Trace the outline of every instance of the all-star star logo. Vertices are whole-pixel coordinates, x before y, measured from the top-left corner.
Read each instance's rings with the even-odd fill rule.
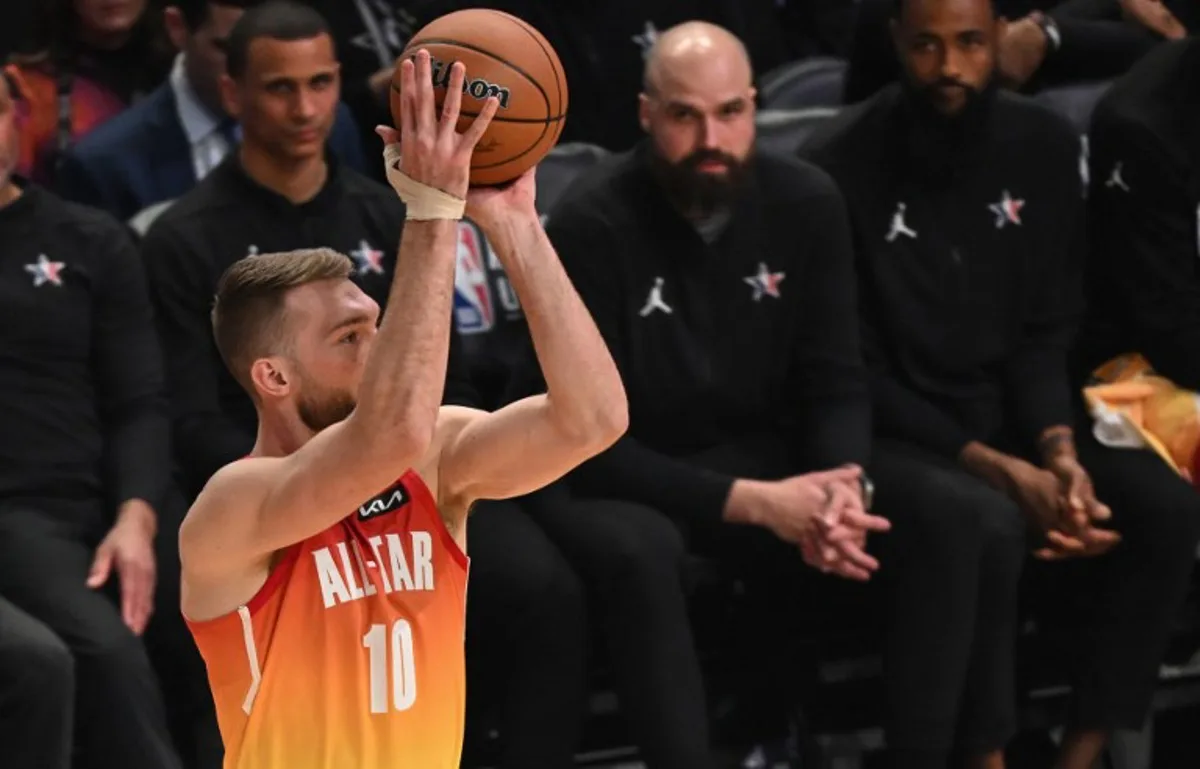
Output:
[[[379,274],[383,274],[383,252],[373,248],[364,238],[355,250],[351,251],[350,255],[356,264],[356,271],[358,275],[364,275],[369,272]]]
[[[64,263],[50,260],[45,254],[39,254],[36,262],[24,265],[24,269],[33,276],[33,287],[40,287],[46,284],[54,286],[63,286],[61,272],[66,267]]]
[[[995,215],[995,227],[1000,230],[1009,224],[1016,226],[1022,225],[1021,212],[1025,204],[1024,199],[1014,199],[1007,190],[1003,190],[1001,198],[998,202],[989,204],[989,210]]]
[[[743,281],[752,287],[752,301],[759,302],[765,296],[780,298],[779,285],[787,275],[783,272],[771,272],[765,263],[760,261],[756,275],[744,277]]]

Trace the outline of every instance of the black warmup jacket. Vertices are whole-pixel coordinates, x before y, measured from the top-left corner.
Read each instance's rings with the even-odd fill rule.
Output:
[[[143,241],[143,254],[150,280],[165,352],[179,458],[192,491],[196,491],[221,467],[245,455],[253,447],[257,420],[252,401],[222,363],[212,336],[210,313],[219,277],[234,262],[251,254],[328,246],[352,257],[356,264],[355,282],[384,308],[390,288],[405,212],[394,191],[339,165],[331,155],[327,183],[313,200],[298,206],[256,183],[244,173],[236,152],[156,220]],[[446,397],[451,404],[472,405],[477,401],[465,371],[457,334],[452,334]]]
[[[1088,318],[1080,347],[1080,375],[1118,353],[1142,352],[1157,370],[1183,387],[1200,391],[1200,39],[1190,38],[1158,48],[1113,86],[1097,106],[1089,135],[1091,155],[1089,218],[1091,249],[1087,272]]]
[[[1067,351],[1080,311],[1083,199],[1080,140],[1063,119],[1022,97],[1001,92],[977,118],[976,129],[953,156],[933,135],[900,86],[891,86],[867,101],[844,111],[807,141],[801,152],[828,171],[839,184],[849,207],[859,277],[864,351],[871,372],[877,434],[911,442],[954,458],[971,440],[1014,442],[1029,450],[1043,428],[1073,422],[1067,373]]]
[[[682,519],[719,521],[734,477],[705,468],[693,458],[708,452],[772,439],[794,457],[793,473],[868,459],[871,415],[858,342],[850,242],[843,201],[828,176],[807,163],[762,154],[754,159],[745,193],[732,209],[728,224],[711,247],[668,202],[649,168],[645,143],[633,151],[609,158],[574,185],[552,212],[547,229],[570,277],[596,321],[620,369],[629,399],[631,422],[629,431],[613,448],[579,468],[569,479],[576,492],[640,501]],[[536,365],[526,366],[527,392],[538,389]]]
[[[0,503],[11,498],[101,500],[112,506],[137,498],[159,507],[170,482],[170,430],[163,390],[162,364],[144,272],[136,249],[126,229],[106,214],[69,203],[36,186],[27,186],[19,199],[0,210]]]

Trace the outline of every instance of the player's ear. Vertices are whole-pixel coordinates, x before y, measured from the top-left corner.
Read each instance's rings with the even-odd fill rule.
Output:
[[[266,398],[282,398],[290,394],[291,376],[286,363],[281,358],[272,357],[258,359],[251,365],[250,376],[256,391]]]
[[[650,129],[650,114],[651,106],[650,97],[644,92],[639,94],[639,102],[638,115],[640,126],[644,132],[649,133]]]

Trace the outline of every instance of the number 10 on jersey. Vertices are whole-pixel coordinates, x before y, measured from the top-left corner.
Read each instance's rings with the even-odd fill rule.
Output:
[[[412,707],[417,695],[413,638],[411,625],[406,619],[398,619],[391,626],[389,634],[386,624],[374,624],[363,638],[363,646],[368,650],[369,658],[370,693],[370,712],[375,714],[388,712],[389,710],[404,711]],[[389,689],[391,701],[389,709]]]

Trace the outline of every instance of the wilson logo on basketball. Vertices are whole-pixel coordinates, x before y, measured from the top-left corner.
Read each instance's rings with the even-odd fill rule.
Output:
[[[510,89],[483,79],[464,79],[463,88],[463,93],[479,100],[483,100],[491,96],[497,97],[500,109],[507,109],[511,98]],[[437,59],[431,59],[432,79],[435,88],[439,87],[444,88],[448,87],[452,62],[444,62]]]

